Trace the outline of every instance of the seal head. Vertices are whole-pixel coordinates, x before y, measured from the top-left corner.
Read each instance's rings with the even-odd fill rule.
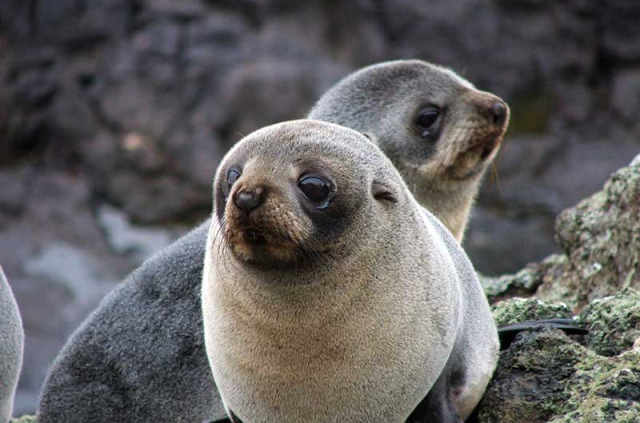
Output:
[[[249,264],[270,267],[285,267],[316,262],[321,258],[327,259],[348,252],[343,235],[362,205],[364,188],[383,201],[395,201],[395,195],[387,185],[376,181],[365,181],[368,175],[358,174],[356,161],[362,158],[353,146],[347,146],[348,156],[336,148],[327,149],[331,136],[329,132],[324,140],[314,141],[314,137],[297,134],[295,139],[282,139],[280,144],[265,143],[259,131],[253,138],[231,152],[218,170],[215,182],[214,216],[219,220],[220,233],[236,259]],[[305,128],[310,128],[321,123],[310,121]],[[283,136],[294,137],[285,132]]]
[[[477,194],[481,178],[499,151],[509,120],[509,108],[503,100],[493,94],[478,90],[469,82],[448,69],[417,60],[401,60],[372,65],[350,75],[337,84],[322,97],[309,114],[309,118],[329,121],[352,128],[367,135],[391,160],[420,204],[434,213],[452,232],[459,242],[462,238],[472,204]]]

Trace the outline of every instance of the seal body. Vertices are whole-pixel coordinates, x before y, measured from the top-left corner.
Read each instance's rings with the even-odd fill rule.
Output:
[[[206,347],[212,371],[221,396],[229,412],[246,422],[405,422],[413,412],[417,420],[451,411],[451,422],[468,415],[483,393],[496,363],[498,347],[496,330],[485,298],[469,261],[446,229],[418,205],[387,158],[363,136],[351,130],[323,122],[304,120],[273,125],[249,135],[224,158],[214,182],[214,213],[208,240],[203,277],[202,298]]]
[[[221,402],[212,401],[216,394],[204,347],[200,292],[207,234],[211,222],[207,221],[147,261],[109,294],[69,339],[55,361],[44,384],[38,411],[38,422],[45,423],[136,421],[153,423],[197,422],[225,417]],[[445,81],[433,89],[445,93],[441,86],[454,87],[464,85],[449,72],[415,61],[405,61],[379,65],[380,73],[373,68],[368,68],[339,83],[320,100],[312,112],[312,116],[348,126],[365,133],[381,147],[399,169],[418,200],[429,207],[454,232],[466,218],[459,210],[470,206],[476,187],[465,182],[459,186],[471,189],[472,194],[454,195],[449,192],[438,190],[431,193],[439,198],[430,205],[425,192],[419,196],[417,190],[441,185],[440,173],[424,173],[418,179],[411,170],[430,162],[431,144],[412,142],[408,131],[416,126],[414,110],[407,106],[408,115],[403,114],[403,108],[391,107],[390,100],[400,97],[380,95],[381,83],[390,95],[395,89],[411,96],[416,92],[415,78],[402,78],[391,76],[371,78],[370,69],[376,74],[403,73],[397,68],[422,69],[423,74],[444,75]],[[403,147],[416,163],[404,165]],[[352,112],[357,106],[361,112],[362,123]],[[443,127],[453,128],[453,123],[444,118]],[[392,132],[407,135],[402,138],[389,137]],[[373,98],[381,101],[377,108]],[[363,102],[362,98],[371,98],[370,102]],[[389,116],[399,116],[395,122]],[[423,91],[429,84],[418,87]],[[437,179],[429,182],[429,175]],[[399,104],[412,104],[408,100]]]
[[[1,267],[0,268],[0,423],[9,422],[12,415],[14,398],[22,363],[24,342],[24,333],[19,310],[11,289]]]
[[[100,305],[72,335],[54,362],[44,386],[38,412],[38,422],[66,423],[71,422],[168,422],[194,423],[209,419],[224,418],[225,414],[220,401],[215,401],[216,389],[209,372],[204,346],[199,291],[206,238],[209,225],[204,223],[147,261],[101,301]]]
[[[498,153],[509,122],[509,108],[503,100],[493,94],[476,89],[471,83],[448,69],[417,60],[401,60],[372,65],[348,76],[324,94],[307,117],[343,125],[364,133],[387,155],[398,170],[419,203],[436,215],[454,235],[458,242],[462,240],[472,206],[483,175]]]

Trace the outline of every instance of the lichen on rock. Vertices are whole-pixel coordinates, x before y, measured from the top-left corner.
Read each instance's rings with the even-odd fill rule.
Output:
[[[534,298],[514,298],[507,301],[502,301],[497,303],[492,306],[492,310],[494,319],[498,325],[506,325],[531,320],[549,319],[558,318],[573,318],[573,313],[564,303],[547,303]]]
[[[566,259],[559,268],[554,269],[555,277],[545,279],[536,292],[537,297],[551,301],[563,301],[578,310],[596,299],[612,295],[626,288],[640,288],[640,176],[640,163],[634,161],[632,165],[617,171],[605,185],[603,190],[580,202],[576,207],[566,210],[559,215],[556,221],[556,237],[565,253]]]
[[[521,333],[506,351],[502,352],[494,377],[479,407],[476,423],[544,422],[549,423],[580,422],[584,423],[619,422],[640,422],[640,306],[640,292],[628,290],[613,296],[594,301],[577,318],[591,330],[587,336],[569,336],[558,330],[545,329]],[[563,303],[550,304],[533,298],[523,299],[516,298],[503,301],[493,306],[495,319],[501,324],[537,318],[565,317],[569,310]]]
[[[556,237],[565,254],[551,256],[542,262],[530,265],[516,274],[493,278],[482,278],[497,324],[508,324],[526,320],[566,317],[579,313],[576,319],[590,330],[585,336],[570,336],[558,330],[543,329],[518,334],[513,343],[501,354],[497,369],[473,420],[474,423],[544,423],[625,423],[640,422],[640,155],[629,166],[614,173],[602,190],[559,215],[556,221]]]
[[[628,289],[620,293],[602,300],[595,300],[585,308],[581,315],[582,321],[588,325],[590,329],[588,337],[588,346],[601,355],[608,356],[614,356],[632,348],[635,341],[640,338],[640,292]]]

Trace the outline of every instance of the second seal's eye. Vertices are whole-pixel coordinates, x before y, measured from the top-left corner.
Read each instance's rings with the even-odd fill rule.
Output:
[[[421,110],[418,114],[416,118],[415,124],[418,130],[422,136],[427,136],[437,131],[439,124],[439,118],[441,114],[440,110],[436,108],[430,107]]]
[[[324,205],[330,198],[332,191],[328,183],[324,180],[315,176],[309,176],[302,179],[298,182],[298,186],[307,199],[316,204],[320,205]]]
[[[240,177],[240,172],[234,169],[232,169],[228,171],[227,176],[227,192],[229,192],[234,184]]]

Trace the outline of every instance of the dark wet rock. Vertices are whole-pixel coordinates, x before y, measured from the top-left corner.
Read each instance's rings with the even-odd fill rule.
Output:
[[[307,3],[286,1],[213,2],[209,1],[40,0],[0,4],[0,85],[0,165],[16,159],[50,157],[65,167],[84,168],[91,187],[102,200],[123,207],[133,220],[148,224],[203,219],[209,208],[208,181],[225,150],[242,134],[274,121],[302,117],[322,91],[350,70],[372,62],[402,57],[416,57],[452,66],[481,88],[495,91],[512,105],[511,131],[497,166],[500,184],[486,184],[465,246],[479,269],[491,276],[514,271],[553,252],[552,219],[561,210],[599,188],[604,179],[639,150],[635,93],[638,74],[636,17],[640,11],[638,4],[630,0],[553,2],[533,0],[485,2],[474,0],[423,4],[405,0]],[[151,140],[152,151],[132,154],[119,146],[133,133]]]
[[[580,360],[586,358],[588,351],[559,331],[542,331],[522,334],[509,349],[501,353],[499,364],[493,379],[481,402],[478,421],[484,423],[548,422],[555,415],[553,408],[565,403],[569,397],[566,389],[570,379],[576,371],[575,366]]]

